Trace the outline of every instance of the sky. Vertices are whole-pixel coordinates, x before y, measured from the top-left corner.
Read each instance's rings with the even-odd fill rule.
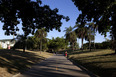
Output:
[[[65,34],[64,29],[65,31],[65,27],[73,26],[72,27],[75,25],[77,17],[78,17],[80,13],[81,13],[78,9],[74,4],[72,1],[73,0],[42,0],[42,5],[49,5],[51,9],[53,9],[58,8],[59,10],[58,14],[64,15],[65,16],[69,16],[70,20],[67,22],[64,20],[62,20],[61,32],[59,32],[55,30],[49,32],[47,38],[51,38],[50,39],[53,37],[56,37],[54,38],[59,37],[63,37]],[[3,39],[11,39],[14,37],[12,36],[8,36],[4,35],[4,31],[2,29],[2,25],[3,25],[0,21],[0,40]],[[101,42],[105,41],[105,40],[104,36],[98,33],[96,33],[95,42]],[[21,30],[18,32],[19,34],[23,34],[23,31]],[[81,40],[79,39],[80,40],[76,40],[78,41],[80,46],[81,46]],[[20,25],[19,23],[18,27],[21,29],[21,23]],[[109,37],[109,32],[107,37],[108,39]],[[83,42],[86,43],[86,41]]]

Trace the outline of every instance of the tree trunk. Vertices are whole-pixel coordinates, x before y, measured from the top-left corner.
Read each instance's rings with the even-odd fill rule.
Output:
[[[42,50],[42,39],[41,41],[41,52]]]
[[[74,43],[72,43],[73,45],[72,46],[74,52]]]
[[[113,36],[113,38],[114,42],[113,47],[115,51],[115,55],[116,53],[116,26],[115,28],[116,24],[115,26],[116,22],[115,21],[115,25],[114,23],[115,27],[114,25],[112,29],[113,34],[112,32]]]
[[[26,40],[24,38],[23,45],[23,52],[25,52],[25,49],[26,45],[25,47],[26,43]]]
[[[40,45],[40,54],[42,50],[42,40],[41,38]]]
[[[116,48],[115,50],[115,55],[116,53]]]
[[[82,39],[82,47],[81,47],[83,51],[83,37]]]
[[[95,44],[95,32],[94,35],[94,51],[96,49]]]
[[[91,52],[91,40],[89,40],[89,49]]]

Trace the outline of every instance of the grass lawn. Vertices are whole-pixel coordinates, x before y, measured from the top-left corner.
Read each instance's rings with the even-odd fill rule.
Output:
[[[91,52],[86,50],[82,51],[80,51],[82,50],[76,51],[69,53],[69,59],[71,59],[81,65],[88,69],[88,70],[101,77],[116,77],[116,55],[112,53],[114,53],[114,51],[106,49],[107,50],[97,50],[91,51]]]
[[[1,49],[0,52],[0,77],[10,77],[14,74],[19,73],[17,72],[22,72],[29,68],[31,68],[32,65],[37,63],[40,62],[46,58],[50,57],[51,56],[53,55],[51,53],[43,52],[40,53],[39,51],[29,51],[27,50],[26,52],[22,52],[22,50],[5,50]]]

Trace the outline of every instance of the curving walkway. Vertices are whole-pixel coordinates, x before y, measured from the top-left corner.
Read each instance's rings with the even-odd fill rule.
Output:
[[[14,76],[17,77],[90,77],[87,73],[78,67],[74,65],[73,64],[73,63],[68,60],[63,56],[60,54],[56,55],[55,55],[47,59],[40,63],[35,65],[29,70],[23,73],[18,75],[19,76]]]

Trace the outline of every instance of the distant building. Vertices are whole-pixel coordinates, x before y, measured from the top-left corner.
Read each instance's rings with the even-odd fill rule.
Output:
[[[2,39],[4,40],[0,40],[0,46],[5,49],[9,48],[7,49],[9,49],[14,46],[15,42],[15,40],[9,39]]]

